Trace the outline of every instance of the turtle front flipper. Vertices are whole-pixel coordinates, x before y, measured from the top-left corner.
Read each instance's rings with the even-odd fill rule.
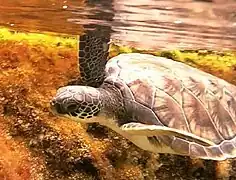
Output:
[[[128,123],[121,126],[121,129],[126,132],[130,134],[137,135],[141,135],[149,137],[156,136],[173,136],[181,139],[185,139],[188,141],[197,143],[204,146],[208,146],[215,145],[214,143],[208,140],[195,135],[187,132],[183,132],[180,130],[168,127],[155,125],[149,125],[138,123],[131,122],[133,123]]]
[[[71,81],[70,84],[85,85],[87,86],[98,87],[101,85],[104,79],[105,75],[105,66],[107,62],[109,53],[109,48],[110,36],[108,32],[99,30],[88,30],[85,34],[80,36],[78,41],[79,51],[78,68],[80,72],[80,76],[79,79]]]

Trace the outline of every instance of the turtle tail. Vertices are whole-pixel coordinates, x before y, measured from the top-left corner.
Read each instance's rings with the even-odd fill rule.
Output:
[[[94,87],[99,87],[102,83],[104,81],[105,75],[105,66],[107,62],[109,53],[109,49],[110,35],[108,34],[104,34],[100,32],[96,31],[87,31],[86,34],[80,36],[79,41],[79,64],[80,78],[81,84]]]

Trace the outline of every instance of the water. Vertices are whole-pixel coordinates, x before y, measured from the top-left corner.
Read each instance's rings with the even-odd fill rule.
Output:
[[[190,0],[138,0],[134,1],[118,0],[104,0],[102,1],[90,0],[86,3],[85,1],[71,0],[66,1],[44,0],[39,1],[37,0],[14,0],[8,1],[0,0],[0,25],[14,28],[18,30],[42,32],[53,32],[67,34],[81,34],[84,30],[84,25],[93,24],[98,24],[111,27],[113,31],[111,37],[114,41],[124,45],[128,45],[144,49],[206,49],[223,50],[227,49],[232,50],[236,49],[236,0],[214,0],[210,1]]]

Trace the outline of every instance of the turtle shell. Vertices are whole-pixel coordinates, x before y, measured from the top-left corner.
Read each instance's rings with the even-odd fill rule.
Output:
[[[183,139],[172,137],[162,137],[163,142],[172,147],[177,153],[210,159],[225,159],[229,157],[235,157],[236,137],[236,99],[236,87],[233,85],[221,79],[185,64],[168,59],[151,55],[134,53],[122,54],[113,58],[107,63],[106,70],[106,76],[113,81],[124,83],[120,87],[127,102],[131,102],[134,104],[125,104],[128,106],[136,107],[137,111],[144,112],[142,116],[135,117],[136,120],[145,124],[151,124],[165,126],[177,129],[185,132],[189,132],[208,140],[214,143],[215,145],[207,147],[204,145]],[[145,111],[141,110],[142,106]]]

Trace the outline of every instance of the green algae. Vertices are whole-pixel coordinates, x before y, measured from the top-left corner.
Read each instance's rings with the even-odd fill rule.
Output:
[[[213,68],[220,68],[224,70],[228,70],[228,68],[236,65],[236,51],[223,51],[219,52],[219,51],[198,50],[179,50],[159,51],[149,51],[137,49],[133,48],[114,45],[111,48],[112,54],[117,55],[121,53],[147,53],[152,54],[158,56],[169,58],[174,60],[189,64],[189,65],[198,67],[199,66],[205,66],[209,67],[210,66]]]
[[[77,46],[76,36],[58,36],[55,34],[50,35],[48,34],[35,33],[25,32],[19,32],[7,29],[8,28],[0,28],[0,41],[9,41],[26,42],[33,45],[41,45],[41,44],[49,46],[62,46],[76,48]]]

